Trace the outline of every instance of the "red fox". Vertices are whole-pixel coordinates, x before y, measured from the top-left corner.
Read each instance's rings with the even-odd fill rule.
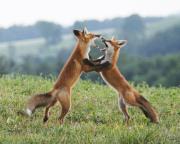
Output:
[[[64,122],[64,119],[70,108],[71,104],[71,90],[76,82],[79,78],[82,72],[86,72],[93,71],[94,69],[95,68],[88,65],[83,64],[83,59],[88,58],[88,54],[90,49],[90,45],[96,37],[97,38],[101,36],[93,33],[88,33],[86,28],[82,32],[78,30],[74,30],[73,32],[75,36],[76,36],[78,40],[77,44],[74,49],[74,50],[64,66],[59,75],[56,81],[52,90],[46,93],[42,94],[38,94],[30,98],[28,102],[27,103],[26,109],[27,110],[19,112],[22,114],[29,115],[29,116],[34,112],[36,108],[41,107],[46,107],[45,112],[44,119],[43,117],[43,122],[47,122],[49,115],[49,109],[58,101],[59,101],[62,107],[62,109],[61,114],[59,118],[59,122],[62,123]]]
[[[127,124],[130,118],[130,117],[127,110],[127,104],[131,105],[132,106],[136,106],[140,108],[147,118],[149,118],[151,122],[156,123],[160,122],[158,116],[156,112],[149,102],[141,95],[140,95],[138,91],[133,88],[123,76],[120,72],[116,64],[117,64],[118,59],[120,50],[127,42],[126,40],[117,40],[113,38],[111,40],[107,40],[102,37],[103,42],[106,46],[105,51],[105,55],[102,57],[94,61],[86,59],[85,58],[84,63],[95,67],[100,65],[104,67],[99,71],[101,76],[106,83],[114,88],[119,94],[119,105],[125,117],[125,121]]]

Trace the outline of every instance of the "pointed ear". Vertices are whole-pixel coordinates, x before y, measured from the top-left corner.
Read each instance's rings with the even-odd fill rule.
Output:
[[[115,40],[115,38],[116,37],[112,36],[111,40]]]
[[[86,27],[84,27],[83,32],[83,34],[88,34],[89,33]]]
[[[73,31],[74,35],[78,37],[80,35],[80,31],[75,29]]]
[[[118,45],[121,47],[125,46],[127,44],[127,40],[118,40]]]

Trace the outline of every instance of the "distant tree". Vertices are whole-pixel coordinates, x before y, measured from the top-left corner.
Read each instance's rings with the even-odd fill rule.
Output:
[[[126,56],[126,61],[123,62],[122,58],[121,56],[119,62],[118,66],[120,67],[121,71],[126,78],[131,81],[133,81],[137,83],[140,83],[144,81],[151,85],[160,85],[160,84],[164,86],[180,86],[180,77],[179,73],[180,65],[179,61],[180,57],[180,54],[170,54],[172,55],[162,56],[156,56],[149,58],[140,57],[136,56]]]
[[[167,30],[166,31],[157,33],[157,34],[148,40],[143,43],[139,49],[139,53],[144,55],[147,56],[161,55],[165,55],[167,54],[180,52],[180,25],[178,25],[174,27]]]
[[[9,41],[14,41],[19,40],[30,39],[40,37],[40,34],[34,26],[20,26],[22,25],[18,26],[14,25],[15,26],[12,26],[8,28],[4,29],[6,28],[0,28],[0,42]]]
[[[56,67],[56,59],[53,57],[40,58],[37,56],[32,55],[28,55],[28,56],[23,57],[23,61],[22,62],[19,66],[18,72],[26,74],[33,74],[37,75],[41,74],[46,75],[52,74],[55,75],[56,73],[55,69],[56,69],[57,65]]]
[[[132,15],[128,17],[125,19],[125,21],[123,27],[124,35],[129,34],[138,35],[140,32],[141,34],[144,33],[145,26],[142,19],[139,15]]]
[[[43,36],[45,38],[48,44],[54,44],[58,43],[61,39],[62,33],[61,34],[62,28],[61,26],[51,22],[40,21],[38,22],[37,22],[35,26],[36,26],[36,27],[39,31],[42,37]]]
[[[0,56],[0,74],[4,74],[11,73],[13,68],[15,64],[14,61],[11,60],[4,56]]]
[[[124,22],[122,29],[122,33],[119,33],[119,38],[120,38],[124,37],[123,38],[128,40],[128,44],[127,46],[131,52],[132,53],[136,53],[136,51],[137,47],[141,44],[143,39],[144,39],[144,35],[145,25],[142,19],[139,15],[132,15],[128,17],[127,17]]]
[[[83,21],[76,21],[73,26],[73,28],[76,28],[81,29],[85,26],[89,27],[88,28],[88,29],[93,30],[107,29],[118,28],[122,28],[122,23],[123,25],[124,18],[118,17],[117,18],[111,19],[107,19],[103,21],[99,21],[94,19]]]
[[[16,52],[15,45],[14,47],[13,43],[9,42],[8,45],[7,49],[8,47],[8,53],[10,61],[11,60],[15,60]]]

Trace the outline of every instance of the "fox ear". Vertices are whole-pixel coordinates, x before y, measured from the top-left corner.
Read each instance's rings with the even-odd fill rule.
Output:
[[[78,37],[80,35],[80,31],[75,29],[73,31],[74,35]]]
[[[111,40],[115,40],[115,38],[116,37],[112,36]]]
[[[84,27],[83,32],[83,34],[88,34],[89,33],[86,27]]]
[[[118,45],[121,47],[125,46],[127,44],[127,40],[118,40]]]

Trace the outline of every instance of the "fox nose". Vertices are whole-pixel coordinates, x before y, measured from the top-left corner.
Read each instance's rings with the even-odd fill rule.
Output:
[[[79,36],[79,30],[73,30],[73,33],[77,36]]]

